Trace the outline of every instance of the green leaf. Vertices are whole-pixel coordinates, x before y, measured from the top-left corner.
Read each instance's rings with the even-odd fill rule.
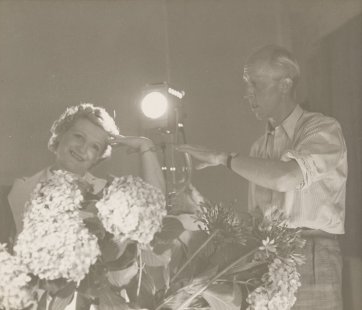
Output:
[[[163,268],[163,278],[167,291],[170,287],[170,270],[168,265]]]
[[[102,243],[102,250],[101,248],[102,256],[103,260],[106,262],[114,261],[121,257],[122,255],[125,251],[129,243],[129,240],[120,241],[115,238],[111,237],[107,237]]]
[[[203,247],[201,251],[193,259],[190,264],[188,264],[181,274],[181,278],[188,277],[188,275],[192,275],[205,268],[209,263],[210,258],[215,251],[215,247],[213,242],[209,242],[205,247],[204,244],[209,237],[210,236],[203,231],[186,231],[180,235],[180,240],[183,244],[186,251],[186,259],[188,259],[197,251],[202,247]],[[178,271],[183,264],[179,264],[176,268],[171,261],[170,267],[173,272]]]
[[[250,248],[233,243],[224,243],[219,245],[217,249],[210,259],[211,262],[220,266],[221,269],[227,266],[231,263],[251,252],[251,250],[255,249],[254,247]],[[238,263],[238,266],[242,268],[254,258],[249,256],[244,258],[241,262]]]
[[[255,261],[253,260],[254,256],[253,252],[249,252],[251,253],[247,255],[245,255],[244,259],[241,260],[229,270],[228,271],[225,275],[230,275],[247,271],[256,267],[265,265],[265,261]]]
[[[202,296],[209,304],[211,308],[210,310],[239,310],[241,306],[241,302],[239,297],[241,293],[236,296],[235,288],[229,285],[223,284],[215,284],[209,286],[202,294]]]
[[[204,242],[208,239],[209,235],[203,231],[185,231],[184,233],[180,235],[180,239],[186,246],[188,250],[188,256],[190,256],[198,249],[202,246]],[[205,248],[203,252],[207,256],[211,255],[214,249],[214,247],[211,242],[210,245]]]
[[[141,283],[140,292],[139,296],[137,296],[138,282],[138,277],[135,277],[127,287],[127,294],[129,299],[131,303],[137,304],[138,306],[147,308],[152,309],[155,302],[156,286],[154,279],[146,270],[150,267],[145,266],[143,269],[142,279]],[[160,266],[156,268],[161,268]]]
[[[213,267],[212,269],[209,269],[201,274],[196,278],[195,278],[188,284],[183,286],[174,292],[170,295],[163,301],[161,310],[165,306],[170,309],[174,310],[179,308],[190,296],[206,285],[209,280],[217,273],[217,267]],[[200,298],[202,300],[200,296],[199,298],[195,298],[193,302],[189,305],[189,309],[194,309],[192,305],[196,302],[197,304]],[[195,309],[197,308],[195,305]]]
[[[187,254],[185,245],[179,240],[175,239],[173,243],[172,250],[172,254],[170,264],[169,262],[168,267],[171,273],[176,273],[177,271],[183,264],[187,259],[186,253]]]
[[[105,237],[106,233],[105,229],[104,229],[103,225],[98,217],[88,217],[84,219],[83,220],[83,221],[88,229],[91,233],[97,236],[97,238],[101,240]]]
[[[210,279],[214,277],[218,271],[218,266],[213,267],[208,269],[201,273],[188,284],[183,286],[176,291],[171,294],[163,301],[162,306],[166,306],[172,310],[177,309],[192,295],[198,291],[202,288],[206,286]],[[198,304],[204,300],[200,296],[194,299],[189,306],[190,309],[198,309],[196,306],[193,308],[194,303]]]
[[[138,271],[138,266],[136,262],[135,261],[132,265],[127,268],[121,270],[113,271],[107,271],[106,275],[109,281],[113,286],[122,287],[126,285],[137,275]]]
[[[165,252],[160,255],[155,254],[151,249],[146,249],[148,250],[143,250],[141,251],[142,261],[144,263],[148,266],[152,266],[154,267],[167,265],[170,262],[171,258],[171,254],[172,254],[170,249],[166,250]]]
[[[96,298],[99,294],[100,289],[104,286],[108,285],[109,283],[108,279],[105,276],[105,269],[103,265],[98,263],[94,264],[96,265],[91,266],[89,273],[86,276],[81,282],[78,287],[78,291],[80,292],[82,296],[84,296],[89,299],[91,299]]]
[[[153,267],[145,266],[145,268],[143,270],[144,273],[143,274],[141,285],[141,296],[142,294],[142,289],[146,290],[150,295],[154,296],[157,290],[156,285],[155,279],[160,273],[160,268],[163,268],[161,267]],[[158,271],[155,274],[154,270]]]
[[[53,298],[50,304],[48,309],[51,310],[63,310],[71,303],[74,296],[75,295],[71,295],[65,298],[57,297]]]
[[[98,309],[101,310],[130,310],[129,306],[127,304],[123,298],[119,295],[115,293],[110,287],[102,289],[101,293],[99,297],[99,304]]]
[[[253,261],[251,262],[242,264],[242,263],[237,265],[231,269],[225,274],[228,275],[239,273],[252,269],[252,268],[260,266],[265,265],[265,262],[261,262]]]
[[[193,282],[194,283],[203,283],[208,280],[212,278],[217,274],[218,270],[218,266],[212,266],[196,276],[198,277],[194,279]]]
[[[106,267],[110,270],[121,270],[127,267],[133,263],[137,258],[137,248],[136,244],[132,243],[129,243],[121,257],[114,261],[108,261],[104,263]]]
[[[94,301],[94,299],[92,298],[87,298],[89,297],[82,295],[84,294],[78,294],[77,297],[76,301],[76,305],[75,309],[78,310],[90,310],[91,304],[92,306],[92,301]]]
[[[201,222],[198,219],[195,214],[190,214],[184,213],[186,214],[180,214],[174,217],[176,218],[181,222],[184,229],[184,230],[193,231],[200,231],[200,225],[201,227],[205,227],[205,225]]]
[[[93,218],[94,216],[95,215],[91,212],[89,212],[81,210],[79,212],[80,217],[84,220],[88,218]]]
[[[168,283],[164,282],[168,280],[166,279],[165,275],[165,271],[166,267],[164,266],[157,267],[147,266],[147,264],[143,270],[144,271],[144,275],[143,279],[149,279],[150,284],[152,284],[152,292],[150,289],[150,294],[151,292],[153,296],[157,291],[164,289]]]
[[[50,280],[41,280],[40,283],[39,287],[42,289],[46,290],[49,294],[53,295],[62,296],[63,293],[67,294],[68,289],[71,287],[75,290],[76,284],[75,282],[67,282],[69,281],[63,278],[58,278],[60,279]]]
[[[38,302],[37,309],[38,310],[46,310],[47,306],[47,295],[48,295],[47,291],[44,291],[41,296]]]
[[[236,283],[234,281],[233,285],[234,299],[234,301],[233,299],[234,304],[238,305],[242,305],[243,301],[243,295],[241,287]]]
[[[87,198],[86,196],[85,199],[83,203],[83,206],[81,210],[91,213],[95,216],[99,215],[98,214],[98,210],[95,205],[97,205],[96,204],[100,198],[101,197],[99,197],[95,195],[91,195],[87,194]]]
[[[182,224],[177,218],[168,216],[163,219],[162,228],[160,232],[156,234],[156,238],[162,242],[171,242],[179,236],[184,230],[184,228]]]
[[[76,287],[75,283],[71,283],[65,287],[56,294],[51,301],[49,306],[49,310],[62,310],[66,308],[66,306],[70,304],[73,299]]]

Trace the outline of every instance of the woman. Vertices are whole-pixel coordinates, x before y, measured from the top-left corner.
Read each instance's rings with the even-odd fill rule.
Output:
[[[143,175],[143,179],[147,182],[165,191],[165,184],[161,169],[158,161],[153,142],[145,137],[127,136],[121,136],[115,123],[113,118],[103,108],[87,103],[68,108],[53,125],[51,129],[51,137],[48,143],[49,150],[55,154],[55,160],[53,165],[44,169],[31,177],[16,180],[8,196],[8,200],[13,214],[17,233],[22,232],[22,221],[24,213],[24,207],[37,183],[47,179],[52,173],[52,171],[60,169],[68,171],[78,175],[91,185],[94,193],[100,192],[106,184],[106,180],[98,178],[89,173],[89,170],[105,159],[111,156],[112,149],[119,146],[125,146],[130,147],[138,151],[141,156]]]

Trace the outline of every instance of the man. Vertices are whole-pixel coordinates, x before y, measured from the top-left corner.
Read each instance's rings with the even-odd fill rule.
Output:
[[[278,206],[288,218],[288,225],[292,228],[302,228],[303,236],[307,241],[303,251],[307,262],[300,267],[302,286],[297,293],[297,302],[292,309],[342,309],[341,284],[342,261],[337,236],[344,233],[345,201],[347,170],[347,152],[340,125],[335,119],[303,110],[296,102],[295,91],[300,71],[297,63],[289,51],[281,47],[271,45],[261,48],[249,57],[245,66],[243,78],[247,88],[247,95],[251,108],[257,119],[267,121],[266,133],[255,142],[251,149],[250,156],[245,156],[235,153],[212,151],[205,148],[186,145],[180,146],[179,150],[188,153],[200,161],[199,169],[211,166],[224,165],[249,181],[249,209],[259,206],[264,212],[272,206]]]

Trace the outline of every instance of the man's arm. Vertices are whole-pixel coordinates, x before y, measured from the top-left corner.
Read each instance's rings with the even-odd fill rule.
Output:
[[[324,177],[330,171],[335,170],[338,165],[342,165],[340,173],[346,173],[345,161],[347,151],[341,128],[337,121],[332,118],[319,116],[311,118],[305,126],[297,144],[293,149],[285,150],[281,157],[281,160],[275,160],[259,158],[248,156],[238,155],[231,160],[230,167],[235,172],[249,181],[260,186],[281,192],[285,192],[310,186],[316,181]],[[211,166],[226,165],[228,156],[228,153],[224,152],[213,151],[200,146],[183,145],[177,148],[180,151],[189,153],[189,154],[202,162],[196,167],[200,169]]]
[[[251,182],[263,187],[282,192],[293,190],[299,187],[303,182],[303,177],[302,172],[298,164],[295,160],[284,161],[258,158],[248,156],[238,155],[232,158],[230,166],[234,172]],[[211,166],[226,165],[228,156],[228,153],[209,150],[203,147],[198,146],[182,145],[177,148],[179,151],[188,153],[195,158],[202,162],[197,167],[197,169],[202,169]]]
[[[303,182],[303,177],[302,172],[298,164],[294,159],[286,162],[278,160],[264,159],[238,155],[231,160],[231,170],[253,183],[260,186],[280,192],[285,192],[294,190],[300,186]]]

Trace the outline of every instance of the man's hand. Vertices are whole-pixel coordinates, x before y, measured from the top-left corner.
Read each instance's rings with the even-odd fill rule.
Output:
[[[177,147],[176,146],[176,150],[187,153],[196,159],[202,162],[197,165],[196,164],[196,169],[203,169],[207,167],[222,165],[226,165],[227,157],[227,153],[208,149],[202,146],[181,145]]]

